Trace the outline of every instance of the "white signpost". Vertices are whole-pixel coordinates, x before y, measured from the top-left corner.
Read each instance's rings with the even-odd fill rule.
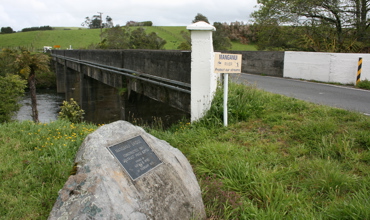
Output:
[[[224,103],[223,101],[224,109],[223,115],[224,117],[224,126],[228,125],[227,103],[228,99],[228,74],[231,73],[241,73],[242,55],[243,54],[232,54],[214,53],[214,73],[223,73],[224,75]]]

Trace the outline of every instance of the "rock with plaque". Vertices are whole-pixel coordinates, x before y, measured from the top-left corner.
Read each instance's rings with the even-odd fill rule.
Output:
[[[59,191],[59,195],[50,214],[48,219],[162,219],[205,219],[206,216],[199,186],[191,166],[183,154],[177,149],[147,133],[141,128],[124,121],[118,121],[101,127],[91,134],[87,136],[77,153],[75,161],[77,168],[76,174],[69,177],[63,188]]]
[[[134,180],[141,176],[150,170],[158,166],[161,162],[159,159],[149,146],[144,140],[141,136],[138,136],[133,138],[115,145],[108,147],[108,148],[122,166],[133,180]]]

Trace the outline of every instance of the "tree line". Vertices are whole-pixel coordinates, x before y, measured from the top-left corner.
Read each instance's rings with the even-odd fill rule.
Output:
[[[46,30],[53,30],[53,28],[49,26],[42,26],[38,27],[32,27],[24,28],[20,31],[23,32],[35,31]],[[0,33],[3,34],[15,33],[15,31],[10,27],[2,27]]]
[[[236,41],[246,44],[252,44],[256,45],[258,50],[293,50],[325,52],[366,52],[370,51],[370,33],[369,29],[370,23],[369,15],[370,9],[370,0],[313,0],[309,1],[299,0],[284,0],[280,1],[262,0],[258,0],[258,9],[251,14],[252,19],[250,24],[246,24],[236,21],[229,24],[224,22],[214,22],[213,25],[217,28],[213,35],[215,50],[226,50],[230,48],[232,41]],[[107,15],[104,22],[101,14],[88,17],[81,25],[91,28],[114,28],[113,19]],[[181,33],[184,39],[179,48],[180,49],[189,49],[190,42],[188,32]],[[153,22],[135,22],[129,21],[125,26],[151,26]],[[198,13],[193,21],[202,21],[209,22],[206,16]],[[116,43],[109,43],[110,37],[106,37],[102,43],[103,47],[110,47]],[[11,33],[12,29],[9,27],[3,27],[0,33]],[[121,35],[127,34],[127,30],[123,30]],[[153,37],[154,34],[147,34],[148,37]],[[110,36],[109,32],[103,35]]]
[[[370,21],[368,18],[370,9],[370,0],[314,0],[310,1],[296,0],[284,0],[280,1],[258,0],[259,9],[252,14],[253,21],[252,30],[255,34],[254,39],[260,50],[296,50],[315,51],[338,52],[366,52],[370,45],[370,35],[369,31]]]
[[[117,25],[109,28],[105,28],[101,35],[101,42],[89,46],[89,49],[163,49],[167,42],[154,32],[146,33],[145,26],[151,26],[154,24],[150,21],[140,22],[128,21],[125,26],[121,26]],[[250,28],[242,22],[233,22],[230,24],[218,22],[214,22],[213,24],[216,28],[216,32],[213,33],[213,43],[215,50],[228,50],[232,46],[231,41],[238,41],[242,43],[249,43]],[[82,25],[92,29],[101,27],[98,24],[104,24],[100,16],[94,15],[92,20],[88,16]],[[185,50],[191,50],[191,41],[189,31],[184,31],[180,33],[184,40],[179,46],[178,49]],[[199,13],[198,13],[192,22],[204,21],[209,23],[207,17]],[[138,26],[138,29],[130,29],[129,26]],[[112,26],[114,21],[108,16],[110,20]]]
[[[47,30],[53,30],[53,28],[49,26],[41,26],[39,27],[35,27],[23,28],[22,31],[23,32],[35,31],[39,31],[42,30],[40,31]]]

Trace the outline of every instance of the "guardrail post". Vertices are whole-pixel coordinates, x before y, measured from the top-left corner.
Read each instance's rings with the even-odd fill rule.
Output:
[[[362,57],[359,57],[358,64],[358,68],[356,80],[356,86],[361,80],[362,65],[363,59],[362,61]]]
[[[187,26],[187,28],[191,33],[191,43],[192,45],[191,58],[191,121],[194,122],[203,117],[207,110],[209,110],[213,98],[217,87],[218,74],[214,74],[214,55],[212,35],[212,31],[216,31],[215,27],[205,22],[201,21]]]

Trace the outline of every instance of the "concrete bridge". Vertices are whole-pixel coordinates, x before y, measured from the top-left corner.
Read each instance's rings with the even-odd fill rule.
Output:
[[[53,50],[51,53],[57,77],[57,89],[59,93],[65,93],[66,100],[75,99],[85,111],[85,120],[97,123],[106,123],[121,119],[129,121],[142,120],[142,122],[152,121],[155,116],[170,121],[178,120],[184,117],[189,118],[194,121],[202,117],[210,105],[218,83],[219,76],[213,72],[214,56],[212,42],[212,32],[216,28],[203,22],[199,22],[186,27],[191,31],[192,45],[192,51],[137,50]],[[243,72],[256,73],[271,75],[282,75],[284,53],[278,52],[239,52],[228,51],[227,53],[243,53]]]
[[[58,93],[65,93],[66,101],[71,98],[75,99],[86,112],[86,119],[98,123],[104,123],[121,119],[128,120],[134,117],[145,119],[147,115],[160,117],[164,116],[171,117],[178,115],[181,117],[189,117],[190,111],[190,91],[191,55],[190,51],[128,50],[53,50],[52,55],[55,67],[57,78],[57,87]]]

